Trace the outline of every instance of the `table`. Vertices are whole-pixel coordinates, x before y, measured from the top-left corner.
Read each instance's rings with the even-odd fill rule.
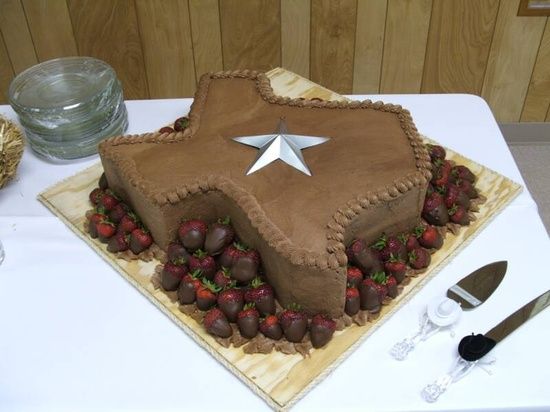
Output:
[[[16,180],[0,191],[0,234],[7,256],[0,268],[0,410],[156,410],[268,410],[268,406],[189,338],[36,200],[36,195],[47,187],[99,161],[97,156],[74,162],[56,164],[40,159],[26,148]],[[484,332],[515,309],[550,288],[550,273],[544,260],[550,250],[550,242],[529,192],[525,189],[475,240],[319,385],[294,406],[296,411],[345,410],[457,410],[550,408],[550,357],[546,349],[550,336],[550,310],[546,310],[493,350],[497,362],[489,367],[492,376],[479,368],[455,385],[434,404],[423,402],[419,390],[451,367],[459,338],[472,332]],[[525,184],[486,102],[475,95],[450,94],[446,95],[403,95],[349,96],[358,99],[368,98],[400,104],[410,110],[420,133],[520,183]],[[508,272],[498,291],[480,309],[464,314],[454,337],[445,332],[418,347],[406,362],[395,362],[387,352],[392,344],[414,331],[426,303],[435,296],[443,296],[447,288],[467,273],[490,261],[508,259]],[[155,130],[187,112],[192,99],[127,101],[130,134]],[[0,114],[17,119],[9,106],[0,106]]]

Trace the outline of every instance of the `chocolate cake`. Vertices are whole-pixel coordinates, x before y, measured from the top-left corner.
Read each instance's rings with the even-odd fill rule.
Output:
[[[356,237],[370,242],[382,233],[390,235],[410,230],[419,222],[430,174],[430,157],[420,138],[408,111],[399,106],[368,101],[345,102],[293,99],[275,95],[265,74],[251,70],[206,74],[201,78],[189,116],[189,126],[181,132],[114,137],[103,142],[99,149],[109,186],[133,208],[150,230],[157,245],[165,250],[174,239],[181,219],[198,218],[213,222],[220,216],[229,216],[240,239],[260,252],[266,277],[274,288],[280,304],[298,303],[308,312],[338,316],[343,313],[345,302],[347,257],[345,249]],[[302,154],[313,176],[308,176],[283,162],[276,161],[250,175],[244,174],[257,155],[258,149],[237,143],[231,138],[273,133],[283,118],[291,134],[330,137],[326,143],[303,150]]]

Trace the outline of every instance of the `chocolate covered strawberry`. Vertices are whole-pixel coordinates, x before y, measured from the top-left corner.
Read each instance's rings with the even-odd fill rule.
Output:
[[[380,304],[377,286],[375,281],[372,278],[368,277],[364,279],[359,288],[360,302],[360,309],[369,311],[373,313],[379,312],[380,308]]]
[[[213,308],[207,312],[203,319],[203,324],[208,333],[212,335],[217,336],[221,338],[227,338],[232,335],[233,331],[228,321],[223,313],[219,308]]]
[[[387,295],[393,298],[397,297],[398,293],[397,283],[398,283],[396,278],[395,277],[390,275],[386,278],[385,285],[387,289]]]
[[[348,259],[362,271],[367,277],[372,273],[382,270],[383,268],[382,262],[380,261],[378,252],[369,247],[363,239],[356,239],[347,250]]]
[[[161,274],[161,284],[165,291],[173,291],[177,290],[183,277],[188,273],[188,269],[186,265],[184,259],[180,258],[175,260],[169,261],[164,264]]]
[[[425,248],[432,249],[440,249],[443,244],[443,238],[438,230],[434,226],[429,225],[425,226],[420,226],[415,229],[418,239],[419,244]]]
[[[100,177],[98,181],[98,184],[99,188],[105,191],[108,187],[108,182],[105,173],[103,172]]]
[[[449,209],[450,220],[454,223],[456,223],[465,226],[465,225],[469,225],[470,221],[469,214],[468,216],[468,212],[463,206],[457,205],[455,205]]]
[[[173,127],[176,132],[182,131],[189,126],[189,118],[187,117],[181,117],[177,119],[176,119],[174,123],[174,127]]]
[[[207,226],[205,222],[201,220],[197,219],[183,221],[179,226],[177,234],[180,242],[188,251],[193,252],[199,249],[203,248],[207,230]]]
[[[90,216],[88,223],[88,232],[92,238],[97,238],[98,236],[97,228],[97,224],[108,219],[106,215],[102,213],[96,212]]]
[[[103,220],[96,224],[96,229],[99,240],[104,243],[107,243],[112,236],[116,233],[116,228],[113,223],[110,222],[106,220]]]
[[[317,314],[312,318],[310,326],[310,335],[312,346],[315,348],[320,348],[324,346],[331,340],[334,333],[336,329],[336,322],[332,319],[327,316],[321,314]]]
[[[431,261],[431,257],[429,253],[426,249],[421,248],[417,248],[409,253],[409,264],[412,268],[417,269],[421,269],[425,268],[429,265]]]
[[[348,266],[347,269],[347,284],[350,285],[357,288],[363,279],[363,274],[360,269],[354,266]]]
[[[137,217],[134,213],[130,212],[129,212],[125,215],[124,215],[118,223],[117,228],[117,232],[123,233],[125,234],[129,234],[134,230],[139,227],[139,221]]]
[[[388,293],[387,282],[388,276],[384,273],[386,272],[378,272],[370,276],[370,278],[374,281],[374,286],[377,292],[379,301],[381,304],[387,295]]]
[[[444,197],[445,204],[447,208],[451,208],[454,204],[463,205],[466,209],[469,208],[471,202],[469,197],[465,192],[459,188],[461,187],[451,183],[447,185]]]
[[[416,235],[413,233],[406,233],[399,236],[399,237],[401,241],[405,246],[407,253],[420,246],[419,245]]]
[[[441,160],[436,160],[434,163],[434,169],[432,172],[432,177],[431,182],[434,187],[444,187],[448,184],[450,179],[452,166],[448,160],[439,161]]]
[[[121,233],[115,233],[109,240],[107,246],[107,251],[114,253],[121,252],[125,251],[129,249],[129,236],[125,234]]]
[[[289,305],[289,308],[279,314],[279,321],[286,339],[290,342],[298,343],[302,341],[307,331],[308,323],[308,319],[305,313],[301,311],[299,305]]]
[[[384,267],[385,273],[389,276],[393,276],[399,284],[404,280],[406,275],[407,267],[406,263],[398,258],[392,257],[389,261],[385,262]]]
[[[193,254],[189,258],[188,264],[191,271],[197,270],[201,270],[203,277],[207,279],[212,280],[216,272],[216,264],[214,258],[210,256],[205,252],[199,249]]]
[[[270,314],[275,314],[276,308],[273,288],[269,284],[262,282],[260,278],[256,276],[252,281],[249,288],[245,291],[244,298],[246,302],[254,303],[257,309],[263,317],[264,316]]]
[[[400,241],[398,237],[394,236],[386,236],[386,234],[382,234],[382,236],[374,243],[372,247],[377,250],[379,254],[379,258],[384,262],[389,260],[392,255],[396,257],[401,259],[405,259],[407,254],[406,248],[404,244]]]
[[[104,210],[108,212],[112,210],[120,201],[111,191],[107,190],[101,198],[98,205],[104,208]]]
[[[476,177],[471,171],[469,168],[463,165],[457,165],[452,168],[451,172],[452,180],[456,182],[458,180],[466,180],[472,183],[474,183],[476,179]]]
[[[357,287],[352,287],[348,285],[346,290],[345,307],[345,313],[352,316],[358,313],[360,309],[360,296],[359,291]]]
[[[120,202],[114,206],[109,212],[108,214],[109,218],[113,223],[118,224],[121,220],[129,211],[129,209],[127,205],[122,202]]]
[[[459,179],[456,183],[459,188],[471,199],[477,198],[479,195],[474,185],[474,184],[467,180],[463,180]]]
[[[237,318],[237,323],[241,335],[246,338],[251,339],[257,335],[259,327],[259,313],[256,309],[254,303],[247,303],[242,310],[238,313]]]
[[[205,311],[209,309],[216,304],[217,298],[217,294],[220,290],[215,284],[206,279],[202,279],[202,283],[199,287],[196,292],[196,304],[198,309]]]
[[[236,280],[241,283],[248,283],[258,275],[258,271],[260,264],[260,257],[259,253],[255,250],[249,249],[241,255],[236,258],[231,268],[232,278]]]
[[[235,234],[230,222],[230,218],[226,217],[224,220],[220,219],[215,223],[211,224],[208,229],[206,234],[204,248],[206,252],[213,256],[220,254],[224,249],[226,247],[232,243]]]
[[[144,228],[136,228],[131,232],[130,237],[130,249],[134,254],[138,254],[150,247],[153,241],[153,240],[149,232]]]
[[[444,160],[446,156],[446,152],[444,148],[438,145],[426,144],[432,162],[438,160]]]
[[[230,322],[236,322],[238,313],[243,309],[244,305],[244,301],[243,294],[242,290],[234,287],[230,287],[219,292],[217,299],[217,303],[218,307],[222,310]]]
[[[178,288],[178,299],[181,305],[194,303],[196,300],[196,293],[198,289],[202,286],[200,275],[200,271],[193,271],[195,272],[188,273],[182,278]]]
[[[159,131],[159,133],[163,133],[161,134],[167,133],[169,134],[174,132],[175,131],[172,127],[166,126],[164,127],[162,127]]]
[[[279,322],[279,318],[275,315],[269,315],[261,321],[259,327],[259,331],[265,336],[271,339],[275,340],[279,340],[283,337],[283,332],[281,326]]]
[[[426,197],[423,208],[422,213],[422,217],[429,223],[433,225],[439,226],[443,226],[448,223],[449,219],[447,207],[446,207],[442,196],[438,192],[433,192],[432,194]]]
[[[229,285],[232,281],[232,280],[230,276],[230,270],[224,267],[221,267],[215,274],[213,279],[215,284],[221,288],[224,288]]]
[[[104,191],[98,187],[92,190],[89,195],[89,199],[91,203],[95,206],[97,206],[99,203],[104,194]]]
[[[184,259],[186,261],[184,262],[189,262],[191,255],[181,244],[176,242],[171,242],[168,246],[166,251],[168,260]]]
[[[225,247],[223,251],[219,257],[219,265],[230,269],[237,258],[243,255],[247,251],[247,247],[237,242],[233,242],[235,243],[229,245]]]

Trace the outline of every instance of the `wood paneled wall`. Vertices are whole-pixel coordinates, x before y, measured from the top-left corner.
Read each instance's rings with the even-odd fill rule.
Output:
[[[39,62],[60,56],[87,55],[103,59],[114,67],[123,83],[126,99],[137,99],[192,96],[201,73],[226,69],[249,68],[264,70],[279,66],[292,70],[340,93],[471,93],[484,97],[500,122],[533,121],[550,121],[550,25],[547,17],[517,17],[519,0],[0,0],[0,102],[6,102],[9,83],[18,73]]]

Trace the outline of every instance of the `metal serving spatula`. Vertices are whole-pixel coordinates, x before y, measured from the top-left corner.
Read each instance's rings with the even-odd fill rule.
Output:
[[[510,334],[550,305],[550,290],[531,301],[503,320],[483,335],[481,334],[476,335],[472,334],[465,337],[460,341],[458,348],[459,355],[455,361],[453,368],[448,374],[442,376],[433,383],[428,385],[423,389],[422,394],[423,398],[429,402],[435,402],[441,394],[445,392],[450,385],[467,375],[481,360],[488,353],[499,343]]]
[[[421,318],[420,329],[413,335],[395,344],[389,353],[397,360],[404,360],[419,342],[426,340],[442,329],[449,327],[457,322],[462,314],[462,310],[470,310],[479,306],[488,299],[500,284],[507,270],[507,261],[501,261],[488,264],[476,270],[448,289],[446,297],[434,299],[427,307]]]

